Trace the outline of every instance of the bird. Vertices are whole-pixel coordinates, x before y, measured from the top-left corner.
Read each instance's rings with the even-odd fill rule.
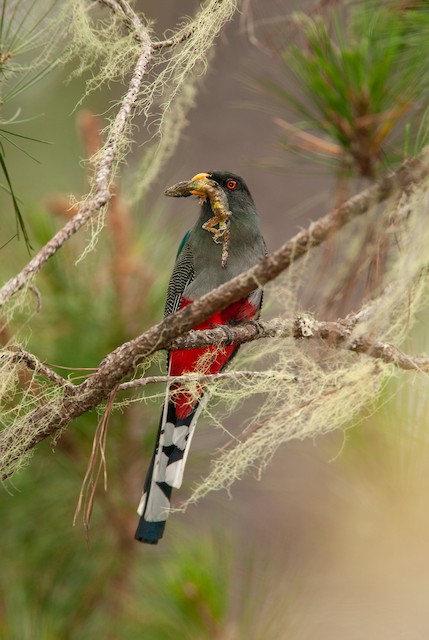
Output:
[[[260,230],[259,216],[251,194],[244,180],[239,176],[227,171],[210,171],[197,174],[189,183],[213,181],[225,192],[230,213],[228,259],[226,265],[221,264],[222,247],[214,242],[211,234],[202,227],[214,216],[210,201],[202,190],[193,190],[190,194],[200,196],[201,204],[198,220],[186,234],[180,243],[173,271],[168,286],[164,313],[165,317],[183,308],[227,281],[255,265],[266,253],[266,246]],[[154,451],[144,485],[143,495],[138,510],[140,518],[135,537],[138,541],[156,545],[163,535],[166,521],[169,514],[172,489],[181,487],[184,470],[197,420],[208,399],[206,390],[201,385],[193,396],[177,383],[170,383],[167,388]],[[203,373],[216,374],[228,366],[240,346],[233,343],[223,347],[211,346],[186,350],[171,350],[168,354],[168,376],[178,376],[188,373]],[[222,326],[226,329],[243,321],[255,321],[259,318],[263,297],[262,289],[257,288],[247,296],[231,304],[222,311],[214,313],[206,320],[196,325],[194,330],[202,330]]]

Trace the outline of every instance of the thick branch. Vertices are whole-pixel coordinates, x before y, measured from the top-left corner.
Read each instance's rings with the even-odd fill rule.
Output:
[[[106,146],[99,162],[94,181],[94,192],[86,201],[82,203],[78,211],[28,263],[19,273],[8,281],[0,290],[0,309],[9,298],[25,286],[51,257],[98,212],[107,204],[111,196],[110,186],[114,164],[125,128],[131,117],[141,88],[142,82],[152,51],[150,39],[140,22],[140,29],[139,29],[141,48],[128,88],[112,126]]]
[[[329,345],[363,354],[405,370],[413,370],[421,372],[429,372],[429,357],[408,355],[393,345],[361,335],[354,337],[353,332],[361,317],[365,317],[372,307],[368,307],[335,322],[318,321],[309,315],[299,315],[293,319],[250,322],[228,328],[228,333],[221,327],[200,331],[191,331],[177,338],[163,347],[169,350],[202,348],[210,346],[222,347],[232,343],[242,344],[265,338],[319,339]],[[270,376],[270,372],[244,371],[234,371],[218,374],[191,374],[179,376],[160,375],[143,377],[120,384],[119,390],[125,390],[162,382],[179,382],[184,383],[196,381],[205,383],[225,378],[241,379]],[[61,387],[76,391],[79,387],[55,372],[37,359],[34,355],[20,349],[7,356],[15,362],[23,364]]]
[[[429,357],[423,356],[411,356],[407,354],[390,344],[361,335],[355,337],[353,333],[356,326],[356,319],[359,314],[350,314],[346,319],[330,322],[319,321],[310,316],[298,316],[293,319],[283,320],[277,319],[265,322],[247,323],[234,327],[229,328],[229,337],[221,327],[203,331],[192,331],[176,339],[167,348],[171,350],[178,349],[200,348],[212,345],[222,346],[230,344],[231,340],[236,344],[241,344],[263,338],[319,339],[331,346],[339,347],[375,358],[404,370],[414,370],[422,372],[429,372]]]

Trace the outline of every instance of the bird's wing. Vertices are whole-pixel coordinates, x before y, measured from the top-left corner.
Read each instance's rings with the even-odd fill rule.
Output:
[[[188,232],[183,239],[179,249],[175,266],[168,286],[166,302],[164,312],[164,317],[178,310],[180,306],[184,290],[194,278],[194,264],[192,252],[189,240],[189,236],[190,232]]]

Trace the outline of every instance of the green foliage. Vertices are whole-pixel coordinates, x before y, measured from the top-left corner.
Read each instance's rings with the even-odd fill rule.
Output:
[[[303,14],[295,14],[295,22],[302,31],[303,45],[292,45],[283,55],[286,74],[293,77],[297,90],[292,91],[266,78],[260,83],[285,105],[286,120],[280,120],[279,125],[287,131],[281,142],[285,149],[298,151],[313,159],[318,156],[335,160],[342,170],[346,169],[357,175],[373,178],[386,161],[386,153],[390,163],[400,156],[407,136],[412,138],[414,151],[417,140],[421,145],[421,127],[427,124],[425,108],[429,98],[429,75],[427,65],[427,44],[429,33],[429,13],[424,4],[414,3],[411,8],[402,9],[395,3],[350,2],[346,10],[333,9],[322,16],[310,17]],[[300,121],[290,124],[289,114],[300,117]],[[306,131],[321,134],[321,137],[305,135]]]
[[[140,602],[134,601],[130,617],[133,622],[127,630],[130,637],[140,628],[144,628],[148,636],[154,640],[173,640],[179,634],[185,640],[202,639],[210,639],[224,636],[222,632],[228,622],[230,601],[229,584],[231,580],[231,540],[213,536],[200,535],[197,539],[188,539],[181,536],[171,549],[171,554],[149,572],[145,579],[146,597]],[[138,571],[135,579],[140,580],[141,576]]]

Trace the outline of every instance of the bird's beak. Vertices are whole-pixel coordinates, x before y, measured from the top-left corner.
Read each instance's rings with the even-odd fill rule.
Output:
[[[190,181],[184,181],[176,184],[166,190],[164,195],[175,197],[186,197],[191,195],[195,195],[204,198],[207,196],[206,188],[211,176],[209,173],[199,173],[193,177]]]
[[[189,185],[191,194],[203,197],[207,195],[204,187],[206,182],[210,178],[210,174],[206,173],[199,173],[192,178]]]

